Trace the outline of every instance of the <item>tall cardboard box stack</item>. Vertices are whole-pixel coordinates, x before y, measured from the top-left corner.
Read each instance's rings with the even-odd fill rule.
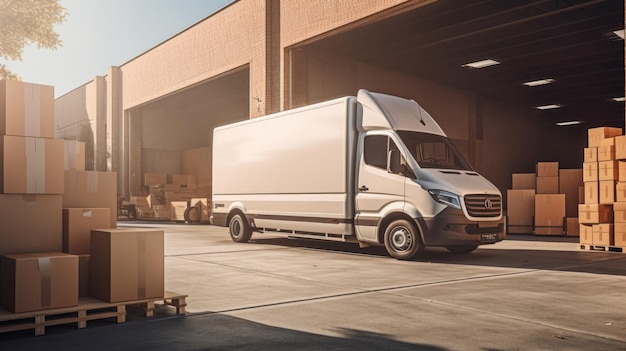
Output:
[[[620,177],[626,182],[626,169],[620,176],[620,164],[626,161],[626,140],[622,135],[622,128],[600,127],[588,129],[588,147],[584,149],[583,171],[584,189],[584,204],[579,205],[580,237],[579,244],[608,246],[615,245],[614,239],[618,236],[615,230],[619,222],[619,230],[626,232],[621,223],[626,222],[622,212],[626,203],[626,197],[617,196],[622,187]]]
[[[507,190],[507,216],[508,232],[515,234],[556,235],[562,235],[564,230],[569,236],[578,236],[579,229],[578,220],[579,189],[582,185],[582,169],[559,169],[559,162],[537,162],[535,173],[520,173],[512,174],[512,189]]]
[[[16,81],[0,80],[0,208],[0,222],[2,226],[0,238],[0,305],[13,312],[23,312],[53,308],[78,305],[78,256],[62,253],[62,198],[64,191],[64,140],[55,138],[54,87]]]

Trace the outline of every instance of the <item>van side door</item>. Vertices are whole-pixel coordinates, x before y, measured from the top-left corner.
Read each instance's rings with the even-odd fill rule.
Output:
[[[402,209],[404,201],[406,177],[399,173],[393,173],[388,162],[393,158],[391,152],[395,158],[400,151],[395,140],[388,133],[377,131],[360,134],[358,149],[361,153],[357,159],[356,199],[355,204],[356,209],[355,224],[357,238],[364,241],[377,242],[377,228],[385,212],[394,207]]]

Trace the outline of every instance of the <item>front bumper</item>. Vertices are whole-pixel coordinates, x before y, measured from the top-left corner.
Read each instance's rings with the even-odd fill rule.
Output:
[[[506,235],[504,217],[498,220],[484,221],[472,221],[466,218],[462,210],[448,207],[433,218],[416,218],[415,221],[421,231],[424,245],[429,246],[477,245],[486,244],[491,244],[503,240]]]

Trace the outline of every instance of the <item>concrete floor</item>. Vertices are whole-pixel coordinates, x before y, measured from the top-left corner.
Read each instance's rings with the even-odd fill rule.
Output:
[[[222,350],[589,350],[626,350],[626,253],[589,252],[577,249],[575,238],[544,238],[511,235],[499,244],[482,247],[468,255],[455,255],[439,249],[430,249],[413,261],[399,261],[388,257],[382,248],[361,249],[351,244],[293,240],[254,234],[252,243],[238,244],[231,241],[225,228],[202,225],[144,224],[120,222],[119,226],[144,226],[164,228],[166,235],[166,289],[189,295],[186,316],[176,316],[170,308],[161,309],[154,318],[142,318],[138,312],[123,325],[107,321],[90,322],[87,329],[78,330],[73,326],[47,327],[45,336],[33,337],[32,332],[19,332],[0,335],[0,350],[103,350],[107,349]]]

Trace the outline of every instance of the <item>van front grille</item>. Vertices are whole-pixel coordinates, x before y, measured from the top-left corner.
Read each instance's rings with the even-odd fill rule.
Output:
[[[473,195],[465,195],[464,198],[465,206],[469,215],[472,217],[480,217],[484,218],[491,217],[499,217],[501,213],[502,209],[502,200],[501,196],[497,195],[481,194],[477,194]]]

